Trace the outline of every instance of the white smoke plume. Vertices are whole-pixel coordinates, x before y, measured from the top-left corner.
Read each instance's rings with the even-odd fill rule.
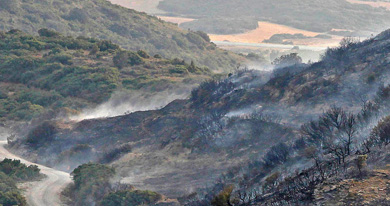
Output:
[[[135,91],[129,92],[121,91],[114,93],[110,99],[106,102],[93,108],[89,108],[85,109],[78,115],[68,118],[73,121],[79,121],[87,119],[104,118],[118,116],[127,114],[132,113],[138,111],[144,111],[158,109],[165,106],[174,100],[179,99],[184,99],[188,97],[190,90],[190,88],[186,89],[173,89],[167,90],[160,92],[154,93],[139,91]]]

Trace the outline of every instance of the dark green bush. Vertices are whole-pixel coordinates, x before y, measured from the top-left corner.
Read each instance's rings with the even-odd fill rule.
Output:
[[[113,56],[113,61],[116,67],[121,68],[123,68],[127,66],[132,66],[137,65],[143,63],[143,61],[138,54],[133,52],[127,51],[118,51],[114,57]]]
[[[111,189],[111,179],[115,174],[115,170],[112,168],[104,165],[98,164],[89,163],[81,165],[74,170],[71,174],[73,177],[74,183],[74,187],[73,191],[75,199],[75,206],[85,206],[93,204],[94,202],[103,198]]]
[[[81,23],[87,23],[88,19],[88,16],[86,12],[82,9],[78,8],[75,8],[71,10],[66,18],[66,19],[75,21],[79,21]]]
[[[121,190],[123,191],[119,191],[110,193],[104,197],[100,204],[102,206],[127,206],[152,205],[156,203],[157,201],[161,200],[162,196],[160,194],[153,192],[149,191],[133,190]]]
[[[26,166],[26,165],[20,162],[20,160],[16,160],[8,159],[7,158],[0,162],[0,172],[2,172],[15,180],[19,181],[23,181],[32,180],[38,178],[40,175],[40,169],[35,165]]]
[[[187,67],[182,65],[177,65],[176,67],[169,70],[170,73],[173,74],[184,74],[188,73]]]
[[[43,37],[57,37],[61,35],[57,32],[46,28],[41,28],[43,29],[38,30],[38,34]]]
[[[64,65],[70,65],[74,64],[72,62],[72,56],[71,56],[67,54],[63,54],[59,53],[61,54],[57,54],[49,59],[49,62],[54,63],[54,62],[58,62]]]
[[[18,191],[14,191],[4,192],[0,191],[0,205],[5,206],[16,206],[14,205],[21,206],[26,206],[27,204],[27,203],[25,199]]]
[[[98,48],[99,46],[100,51],[115,50],[119,49],[119,46],[118,45],[111,42],[112,41],[105,40],[101,40],[103,41],[99,41],[97,44]]]
[[[140,57],[148,59],[146,58],[150,58],[149,54],[146,52],[142,50],[138,50],[140,51],[137,51],[137,53]]]

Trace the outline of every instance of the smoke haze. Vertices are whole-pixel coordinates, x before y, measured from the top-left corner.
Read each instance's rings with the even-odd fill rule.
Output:
[[[119,91],[113,94],[111,98],[106,102],[93,108],[89,108],[85,109],[78,115],[70,117],[70,120],[79,121],[87,119],[104,118],[118,116],[131,113],[138,111],[144,111],[158,109],[165,106],[174,100],[179,99],[184,99],[188,97],[191,88],[179,89],[170,89],[155,93],[146,92],[142,91],[130,91],[132,92]]]

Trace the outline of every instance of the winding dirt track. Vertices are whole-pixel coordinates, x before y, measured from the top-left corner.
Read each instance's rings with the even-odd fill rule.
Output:
[[[29,186],[24,193],[26,197],[28,205],[33,206],[60,206],[64,205],[60,199],[60,194],[63,188],[72,181],[69,174],[61,171],[56,170],[40,165],[32,163],[19,157],[12,154],[3,147],[8,143],[5,141],[0,141],[0,160],[4,159],[2,158],[18,159],[22,162],[28,165],[32,164],[36,165],[41,169],[41,173],[45,174],[47,176],[42,181],[32,182]]]

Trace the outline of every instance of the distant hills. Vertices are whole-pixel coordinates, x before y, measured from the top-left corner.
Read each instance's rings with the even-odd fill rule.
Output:
[[[347,31],[352,32],[378,32],[384,29],[389,22],[390,16],[389,12],[384,8],[374,8],[366,5],[352,4],[344,0],[329,0],[331,1],[317,0],[313,1],[309,0],[246,0],[242,1],[228,0],[204,0],[200,1],[182,0],[163,0],[157,7],[173,15],[176,15],[199,19],[193,22],[183,23],[181,27],[195,29],[202,28],[204,32],[221,34],[234,33],[239,33],[246,30],[254,29],[257,25],[257,21],[267,21],[306,30],[318,32],[330,32],[334,29]],[[225,25],[228,25],[227,29]]]
[[[1,1],[0,8],[0,30],[7,31],[13,29],[19,29],[34,35],[40,28],[47,28],[55,30],[65,35],[93,37],[103,39],[110,40],[124,48],[135,51],[139,50],[143,50],[152,55],[158,54],[164,57],[171,58],[177,58],[184,59],[188,64],[193,60],[197,65],[206,66],[213,70],[217,71],[226,70],[235,68],[237,64],[243,61],[243,58],[237,55],[217,48],[214,44],[210,42],[206,34],[199,32],[184,31],[173,24],[162,21],[155,17],[129,9],[114,5],[105,0],[85,0],[75,1],[69,0],[65,1],[55,0],[33,0],[29,1],[16,0],[12,1]]]

